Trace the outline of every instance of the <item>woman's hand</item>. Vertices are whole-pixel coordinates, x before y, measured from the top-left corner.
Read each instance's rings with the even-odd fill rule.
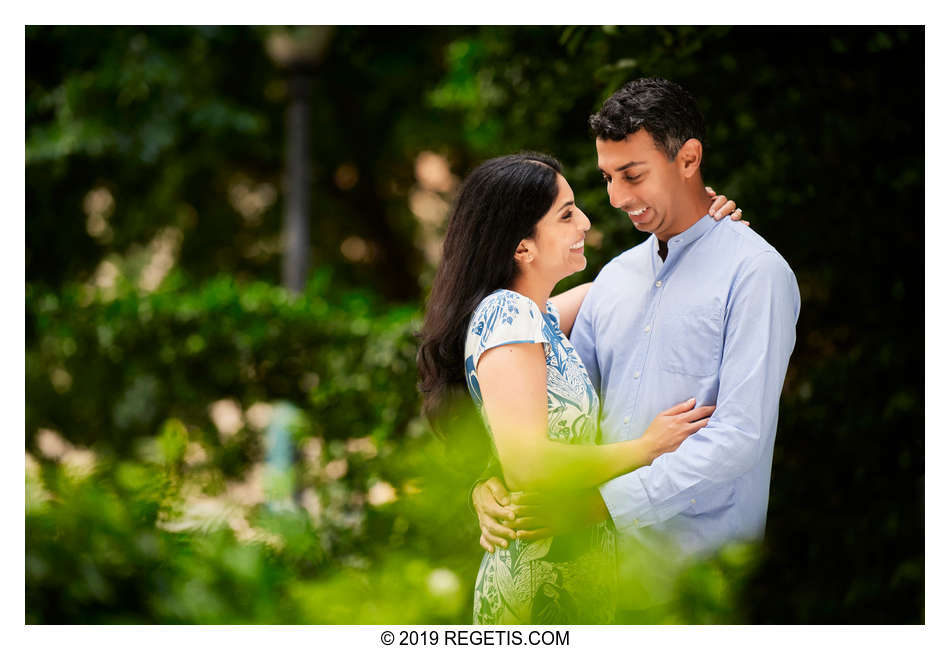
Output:
[[[706,406],[693,408],[696,400],[692,398],[658,414],[640,439],[645,442],[650,464],[658,456],[676,450],[687,437],[705,426],[709,421],[709,416],[715,411],[715,406]]]
[[[712,188],[707,186],[705,189],[707,193],[713,200],[708,213],[711,216],[717,221],[728,215],[735,221],[740,221],[747,226],[750,225],[748,221],[742,220],[742,210],[736,207],[735,202],[727,199],[724,195],[717,195]]]

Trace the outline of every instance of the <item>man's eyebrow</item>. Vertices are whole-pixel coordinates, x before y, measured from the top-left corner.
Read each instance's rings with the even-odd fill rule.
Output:
[[[641,165],[645,164],[645,161],[631,161],[615,169],[616,172],[619,172],[634,166]]]

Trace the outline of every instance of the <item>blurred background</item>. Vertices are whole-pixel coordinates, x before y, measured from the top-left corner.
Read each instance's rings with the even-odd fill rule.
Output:
[[[562,159],[579,203],[592,220],[586,271],[564,281],[559,290],[591,279],[610,258],[643,239],[607,201],[585,119],[622,83],[637,76],[666,76],[692,90],[708,121],[703,178],[738,203],[753,226],[783,254],[797,275],[803,300],[797,341],[783,393],[765,544],[733,548],[673,576],[673,601],[655,620],[694,623],[923,623],[923,28],[802,29],[798,28],[586,27],[267,27],[26,27],[26,623],[467,623],[480,553],[476,523],[466,505],[469,484],[484,468],[485,445],[436,441],[419,413],[414,341],[454,192],[468,171],[487,157],[530,148]]]

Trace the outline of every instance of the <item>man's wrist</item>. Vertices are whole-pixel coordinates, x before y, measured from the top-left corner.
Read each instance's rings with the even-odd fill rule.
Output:
[[[468,506],[471,512],[477,516],[477,512],[475,508],[475,491],[488,479],[477,479],[473,484],[470,489],[469,493]]]

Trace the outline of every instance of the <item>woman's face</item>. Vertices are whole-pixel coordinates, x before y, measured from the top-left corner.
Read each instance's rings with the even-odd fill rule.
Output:
[[[573,192],[563,175],[557,174],[558,195],[552,206],[536,225],[534,236],[522,241],[522,245],[528,250],[530,261],[525,262],[527,267],[537,272],[546,279],[556,282],[586,267],[587,261],[584,255],[584,242],[585,236],[591,225],[586,215],[575,205]]]

